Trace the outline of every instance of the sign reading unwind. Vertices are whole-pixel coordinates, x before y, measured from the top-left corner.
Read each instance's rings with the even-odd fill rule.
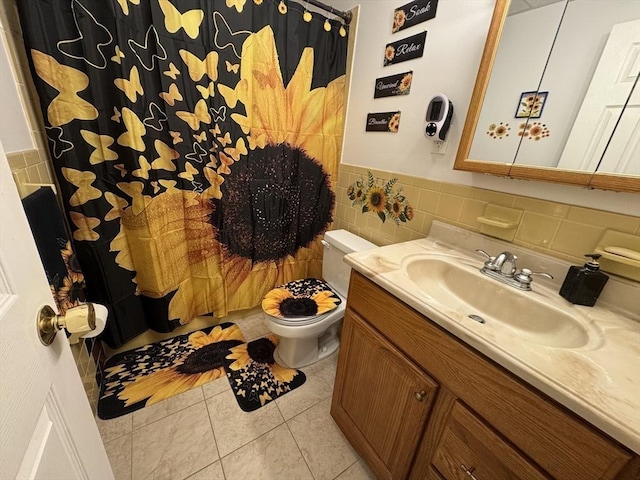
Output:
[[[409,95],[413,76],[413,71],[406,72],[376,79],[374,97],[375,98],[403,95]]]
[[[427,32],[425,31],[420,33],[392,43],[387,44],[385,49],[384,66],[386,66],[421,57],[423,56]]]

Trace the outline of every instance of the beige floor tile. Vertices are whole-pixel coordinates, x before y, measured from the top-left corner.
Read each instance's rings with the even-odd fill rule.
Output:
[[[166,480],[181,480],[197,472],[218,459],[215,441],[209,420],[205,403],[201,402],[134,431],[133,436],[132,458],[133,464],[133,480],[143,479]]]
[[[332,387],[327,384],[319,375],[307,375],[307,379],[303,385],[295,389],[276,399],[275,401],[284,419],[288,420],[332,395]]]
[[[215,462],[191,476],[186,480],[225,480],[225,478],[220,460]]]
[[[143,408],[132,413],[133,421],[133,428],[135,429],[166,417],[172,414],[203,401],[204,395],[201,388],[197,387],[181,394],[169,398],[156,404]]]
[[[362,460],[359,460],[338,476],[335,480],[374,480],[377,478],[370,469],[366,465]]]
[[[287,423],[300,449],[316,480],[331,480],[348,468],[359,458],[342,434],[330,415],[331,398],[328,398],[288,421]]]
[[[105,448],[114,474],[115,480],[131,480],[132,476],[132,435],[130,433],[109,442],[105,442]]]
[[[236,323],[240,328],[246,340],[249,341],[270,333],[262,311],[259,311],[241,319],[237,319]]]
[[[103,442],[106,443],[119,437],[126,434],[130,434],[132,431],[132,414],[122,416],[108,420],[103,420],[96,417],[96,422],[102,438]]]
[[[335,353],[326,358],[315,363],[302,368],[301,370],[308,376],[320,376],[332,389],[334,384],[338,357],[338,352]]]
[[[201,387],[203,391],[205,399],[212,397],[218,394],[231,388],[228,380],[226,376],[224,376],[213,381],[205,384]]]
[[[206,402],[220,455],[223,457],[260,436],[284,422],[283,418],[274,401],[252,412],[245,412],[240,409],[235,398],[234,394],[230,389],[210,398]]]
[[[314,480],[287,426],[283,424],[249,443],[227,456],[222,458],[222,463],[227,480],[243,480],[250,479],[273,480],[293,479],[298,480]]]

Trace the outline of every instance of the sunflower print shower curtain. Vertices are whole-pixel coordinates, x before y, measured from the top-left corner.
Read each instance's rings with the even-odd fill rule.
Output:
[[[334,186],[343,134],[347,27],[288,0],[26,0],[18,4],[34,81],[39,95],[54,168],[64,200],[76,250],[86,278],[89,300],[110,305],[110,317],[104,339],[114,348],[150,327],[164,333],[205,313],[223,317],[227,312],[256,306],[271,288],[295,279],[322,275],[320,235],[330,226],[335,199]]]

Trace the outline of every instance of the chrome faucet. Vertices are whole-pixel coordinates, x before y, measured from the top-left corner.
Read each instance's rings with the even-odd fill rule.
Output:
[[[543,272],[533,272],[525,267],[518,274],[516,264],[517,256],[507,251],[502,252],[495,256],[491,256],[482,249],[475,250],[487,259],[480,271],[482,273],[501,282],[519,289],[527,291],[531,290],[532,275],[540,275],[552,279],[554,278],[550,274]]]

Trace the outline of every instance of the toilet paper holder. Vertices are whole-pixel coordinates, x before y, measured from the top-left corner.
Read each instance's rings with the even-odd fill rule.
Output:
[[[65,328],[71,333],[86,333],[96,329],[96,313],[93,303],[86,303],[81,305],[68,309],[64,315],[58,315],[50,306],[46,305],[41,308],[37,317],[37,328],[40,340],[43,345],[48,346],[52,344],[55,338],[57,332]]]

